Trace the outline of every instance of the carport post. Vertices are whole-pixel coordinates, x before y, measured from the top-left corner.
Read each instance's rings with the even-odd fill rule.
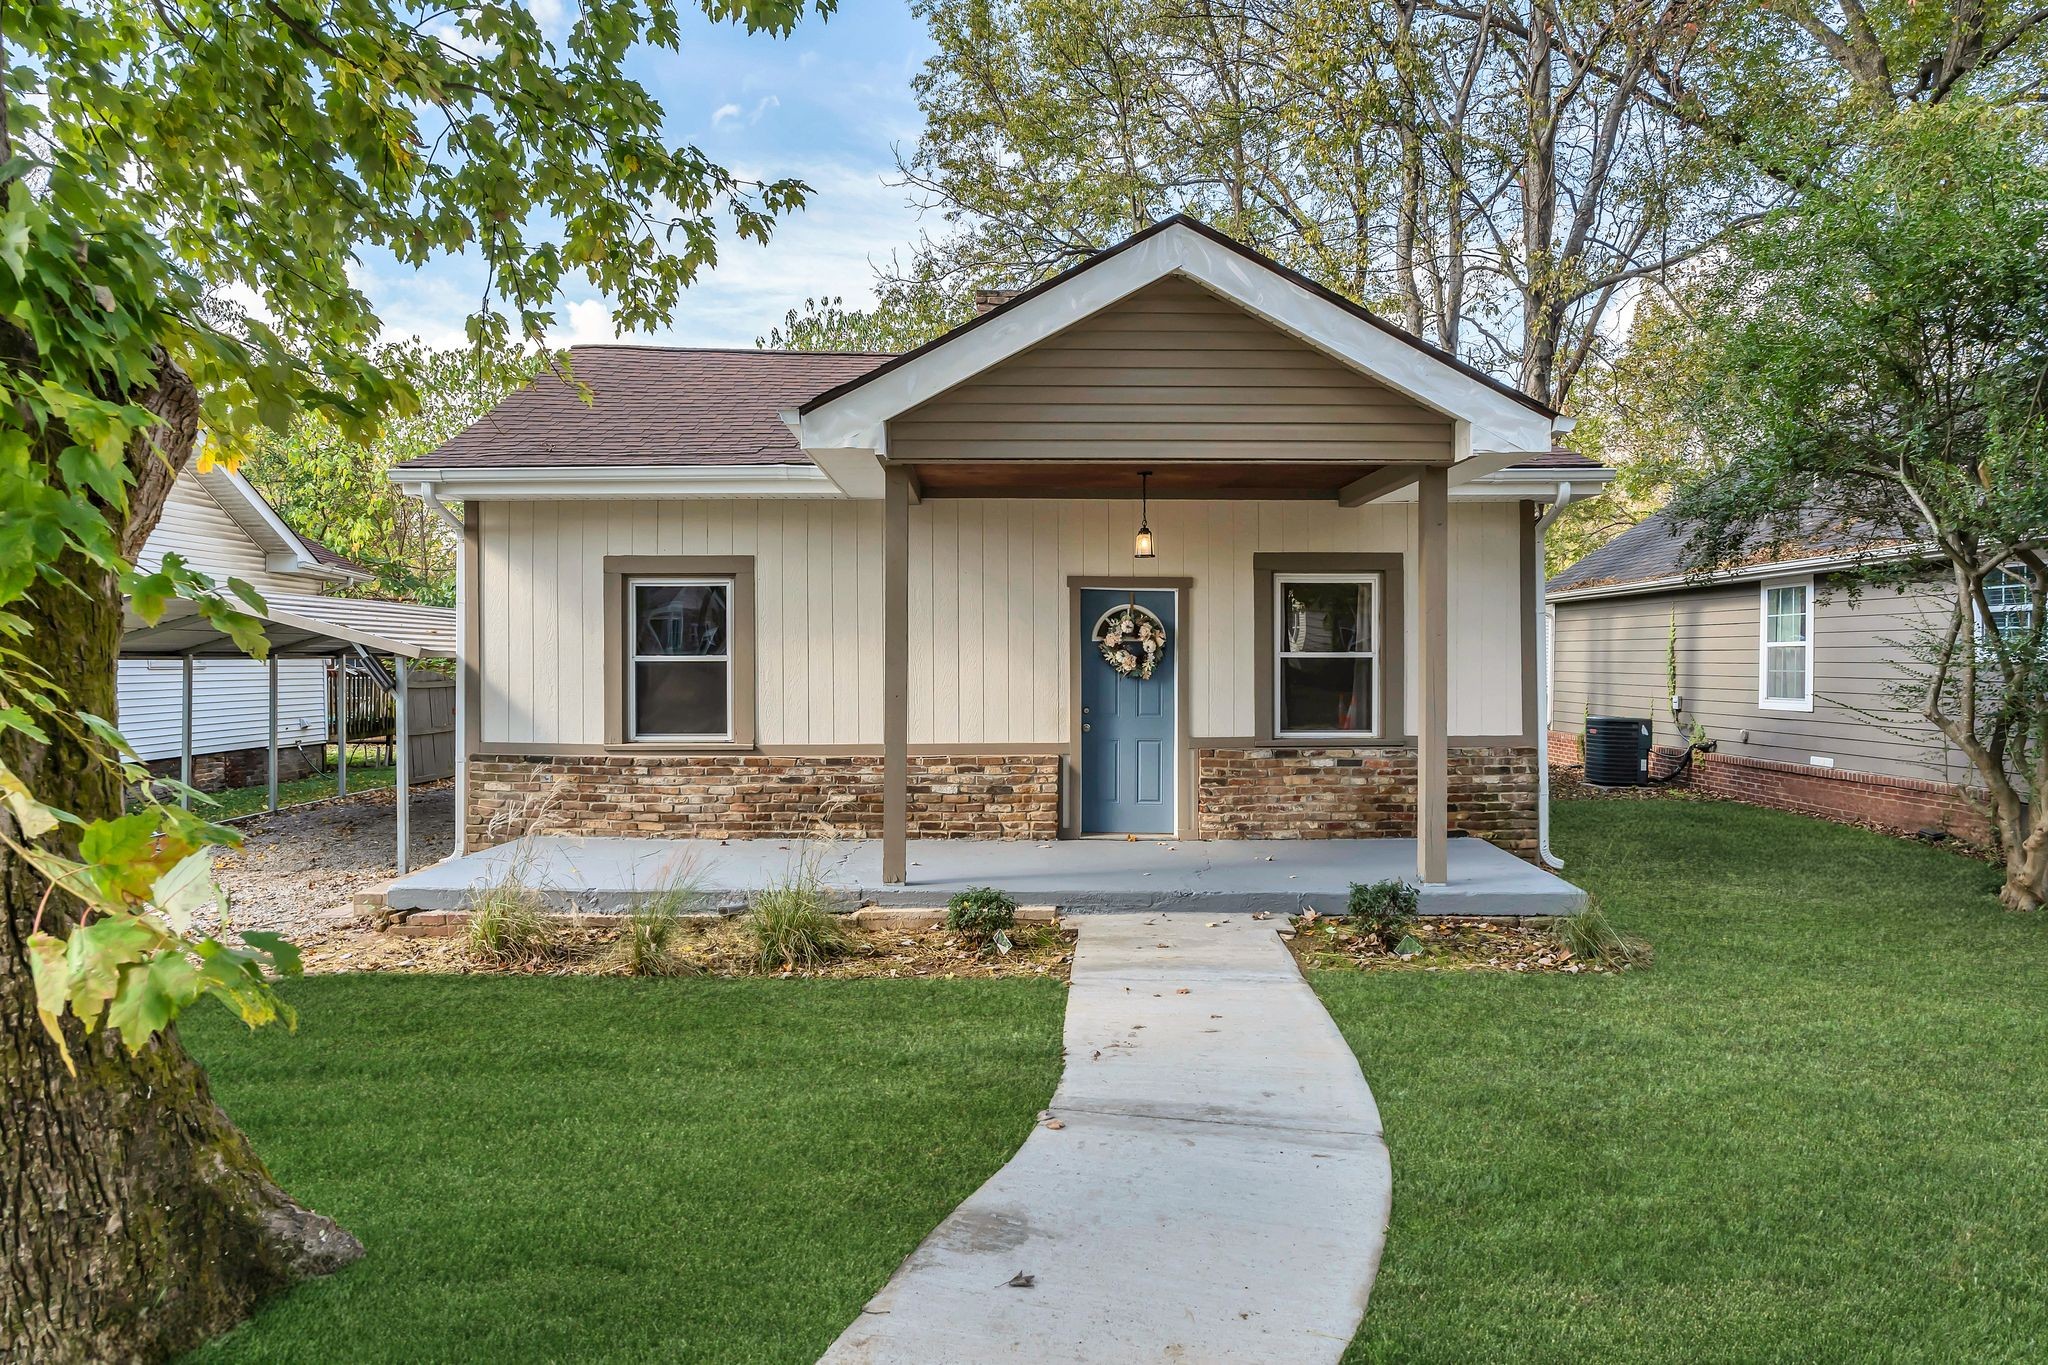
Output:
[[[267,794],[267,809],[274,813],[279,807],[279,692],[280,678],[278,657],[274,649],[267,657],[267,669],[269,690],[268,705]]]
[[[347,793],[348,740],[347,691],[348,657],[344,654],[337,657],[337,669],[335,679],[337,748],[337,797],[345,797]]]
[[[403,876],[409,869],[409,831],[410,781],[408,671],[406,658],[394,655],[393,666],[395,709],[394,742],[396,774],[396,804],[397,872]]]
[[[190,790],[193,776],[194,658],[189,652],[181,656],[181,725],[180,780],[183,787],[178,798],[181,807],[190,808]]]

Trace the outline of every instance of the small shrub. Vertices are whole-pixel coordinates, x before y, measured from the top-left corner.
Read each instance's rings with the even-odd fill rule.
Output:
[[[999,934],[1005,935],[1015,927],[1017,902],[1006,893],[989,887],[976,887],[957,893],[948,901],[946,927],[972,941],[983,944],[993,941]]]
[[[1353,883],[1350,888],[1346,917],[1351,926],[1364,937],[1376,941],[1382,949],[1392,951],[1414,924],[1418,916],[1419,890],[1413,885],[1397,879],[1388,879],[1366,884]]]
[[[681,917],[696,910],[703,897],[695,878],[686,871],[673,876],[668,883],[636,904],[626,919],[625,932],[614,947],[614,959],[620,971],[631,976],[665,977],[690,974],[691,968],[681,954],[677,940]]]
[[[829,909],[826,895],[812,866],[805,864],[783,881],[754,894],[745,919],[759,949],[759,966],[765,971],[814,967],[843,952],[847,945],[847,932]]]
[[[1648,942],[1638,937],[1618,932],[1597,905],[1589,905],[1585,910],[1561,920],[1554,931],[1560,942],[1580,961],[1593,962],[1616,968],[1648,966],[1653,959],[1653,950]]]
[[[465,946],[469,958],[490,966],[515,966],[539,961],[553,955],[554,937],[545,920],[546,906],[539,892],[511,877],[483,890],[471,903]]]

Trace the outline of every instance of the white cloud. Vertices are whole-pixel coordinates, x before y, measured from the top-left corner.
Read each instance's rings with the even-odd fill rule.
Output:
[[[566,320],[547,332],[549,346],[560,347],[579,344],[608,343],[619,339],[610,308],[600,299],[591,298],[568,302],[563,312]]]
[[[728,122],[737,120],[742,112],[741,107],[734,103],[726,103],[719,106],[712,114],[711,121],[715,128]]]
[[[754,106],[748,118],[748,124],[758,123],[765,113],[772,109],[780,108],[780,98],[772,93],[761,98]]]
[[[564,0],[528,0],[527,8],[544,34],[551,39],[556,39],[565,34],[568,26],[568,11]]]

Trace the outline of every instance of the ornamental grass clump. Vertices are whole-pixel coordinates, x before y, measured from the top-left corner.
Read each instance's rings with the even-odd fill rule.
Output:
[[[510,876],[480,892],[471,904],[465,944],[466,954],[479,964],[501,967],[527,965],[553,957],[556,945],[545,919],[546,907],[540,892]]]
[[[1352,883],[1346,913],[1347,922],[1361,937],[1377,943],[1382,950],[1393,951],[1416,923],[1419,907],[1419,889],[1413,885],[1398,879],[1385,879],[1368,884]]]
[[[646,977],[669,977],[693,974],[693,967],[683,955],[679,941],[682,917],[698,912],[704,896],[693,866],[679,866],[657,890],[636,903],[626,918],[624,932],[612,949],[614,964],[623,975]]]
[[[979,947],[996,946],[1005,952],[1010,948],[1010,931],[1015,927],[1017,904],[1008,894],[990,887],[975,887],[955,894],[948,902],[946,927]]]
[[[1651,964],[1654,955],[1650,944],[1639,937],[1622,933],[1614,927],[1597,905],[1589,905],[1586,909],[1559,921],[1554,931],[1558,939],[1576,959],[1615,968],[1642,967]]]
[[[849,943],[846,931],[829,907],[828,898],[813,863],[807,860],[781,881],[753,894],[745,919],[758,947],[758,964],[763,971],[790,971],[816,967],[843,953]]]

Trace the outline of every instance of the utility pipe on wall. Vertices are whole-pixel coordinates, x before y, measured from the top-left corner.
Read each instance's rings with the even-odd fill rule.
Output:
[[[1550,634],[1548,622],[1545,537],[1548,528],[1569,503],[1573,485],[1566,481],[1559,483],[1555,499],[1538,520],[1535,527],[1533,572],[1537,586],[1535,597],[1535,616],[1531,626],[1535,630],[1537,683],[1536,732],[1538,740],[1538,811],[1539,855],[1544,864],[1553,869],[1562,869],[1564,864],[1550,849],[1550,803],[1548,751],[1548,734],[1550,726]]]

